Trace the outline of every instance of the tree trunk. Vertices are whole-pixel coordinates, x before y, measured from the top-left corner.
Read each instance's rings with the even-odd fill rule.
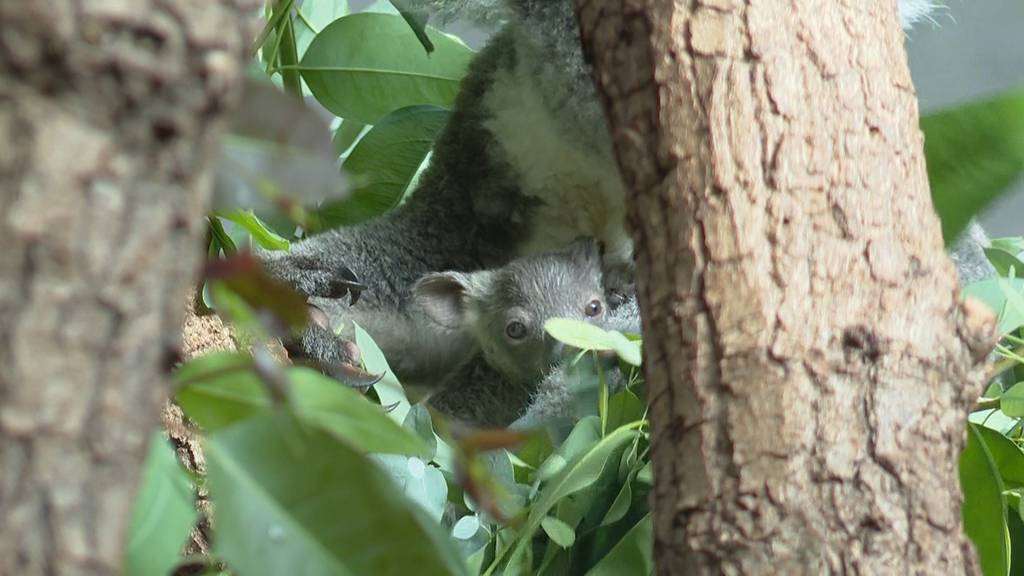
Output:
[[[630,0],[623,2],[578,1],[580,29],[610,121],[622,173],[630,192],[630,221],[636,245],[639,296],[643,314],[655,468],[655,551],[660,574],[977,574],[975,555],[961,529],[957,461],[963,444],[967,407],[980,391],[977,364],[992,341],[992,316],[959,302],[954,270],[946,257],[928,191],[915,99],[893,0],[775,2]]]
[[[166,390],[164,378],[179,346],[183,299],[203,254],[199,244],[209,185],[209,161],[228,107],[238,96],[257,0],[32,1],[0,0],[0,273],[0,574],[119,574],[122,548],[138,472]]]

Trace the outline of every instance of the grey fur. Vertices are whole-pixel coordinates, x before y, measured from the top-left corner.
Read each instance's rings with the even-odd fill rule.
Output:
[[[601,324],[607,319],[599,251],[596,242],[588,239],[578,241],[566,249],[536,256],[520,258],[498,269],[473,273],[446,272],[427,276],[416,285],[416,303],[429,311],[429,316],[449,329],[461,330],[470,336],[474,353],[442,381],[442,390],[431,399],[432,405],[451,416],[477,425],[506,426],[524,413],[538,391],[538,385],[554,368],[565,360],[567,348],[544,332],[544,323],[551,318],[568,318]],[[539,392],[540,396],[551,395],[552,406],[537,410],[544,414],[561,412],[566,397],[555,390]],[[512,339],[506,331],[514,322],[523,328],[522,337]],[[600,306],[596,314],[587,312],[588,306]]]
[[[984,230],[976,220],[972,221],[950,249],[949,254],[957,269],[961,286],[965,285],[994,276],[996,271],[986,257],[984,251],[990,244],[988,237]]]

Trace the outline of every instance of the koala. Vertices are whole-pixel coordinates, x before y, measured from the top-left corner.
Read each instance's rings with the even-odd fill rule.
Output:
[[[542,416],[561,414],[569,403],[569,391],[547,392],[542,385],[554,373],[565,370],[562,366],[571,354],[571,349],[545,333],[544,324],[550,318],[571,318],[607,327],[614,325],[632,331],[639,331],[639,314],[628,314],[630,307],[619,307],[625,314],[612,318],[606,302],[598,243],[591,239],[581,239],[562,250],[517,259],[500,268],[469,273],[443,272],[426,275],[414,285],[414,300],[430,320],[448,330],[463,332],[469,336],[471,354],[442,379],[439,391],[429,399],[434,407],[454,418],[480,426],[504,427],[521,417],[539,394],[544,395],[544,407],[536,411]]]
[[[319,325],[312,326],[296,345],[302,354],[327,365],[353,362],[353,346],[347,345],[344,327],[354,320],[377,327],[373,335],[387,356],[397,358],[396,372],[400,378],[419,380],[435,378],[460,361],[459,346],[439,336],[438,327],[411,305],[414,285],[423,275],[442,270],[463,273],[499,268],[513,261],[563,248],[579,236],[590,236],[603,243],[602,270],[611,308],[632,301],[633,245],[625,225],[625,189],[616,166],[610,134],[580,45],[573,0],[406,0],[406,4],[444,18],[459,16],[501,26],[470,66],[449,121],[436,142],[431,162],[408,201],[389,213],[359,225],[332,230],[295,244],[290,253],[267,254],[265,260],[268,271],[289,283],[327,313],[332,327],[342,327],[342,337]],[[931,1],[899,0],[900,22],[904,28],[927,16]],[[368,287],[362,300],[351,308],[339,300],[346,281],[356,277]],[[986,265],[984,258],[969,265],[980,270]]]

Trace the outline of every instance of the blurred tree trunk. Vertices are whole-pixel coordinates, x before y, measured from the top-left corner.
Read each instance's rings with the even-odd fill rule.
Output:
[[[577,0],[584,47],[592,59],[631,199],[630,219],[636,244],[639,295],[645,321],[645,363],[650,390],[655,478],[655,550],[659,574],[977,574],[974,552],[961,529],[957,458],[963,445],[967,407],[981,390],[976,366],[991,343],[992,317],[960,303],[953,269],[946,256],[928,192],[917,109],[893,0],[775,2],[630,0],[622,3]]]
[[[201,261],[200,241],[209,185],[209,164],[227,109],[238,95],[258,0],[143,0],[129,3],[94,0],[29,1],[0,0],[0,261],[0,574],[117,574],[138,472],[166,390],[164,379],[179,346],[184,297]]]

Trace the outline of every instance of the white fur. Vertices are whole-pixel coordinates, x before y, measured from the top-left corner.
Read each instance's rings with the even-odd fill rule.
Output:
[[[928,19],[930,13],[939,5],[932,0],[900,0],[898,5],[900,24],[904,30],[908,30],[917,22],[923,19]]]
[[[521,173],[523,194],[543,201],[532,222],[533,232],[519,256],[537,254],[564,247],[581,235],[590,235],[605,243],[605,265],[628,265],[632,257],[632,243],[625,230],[625,189],[614,160],[609,157],[603,161],[589,149],[582,149],[578,143],[567,140],[556,119],[548,111],[535,85],[535,79],[520,64],[515,71],[500,71],[485,98],[485,104],[494,116],[485,124],[500,143],[510,162]]]

